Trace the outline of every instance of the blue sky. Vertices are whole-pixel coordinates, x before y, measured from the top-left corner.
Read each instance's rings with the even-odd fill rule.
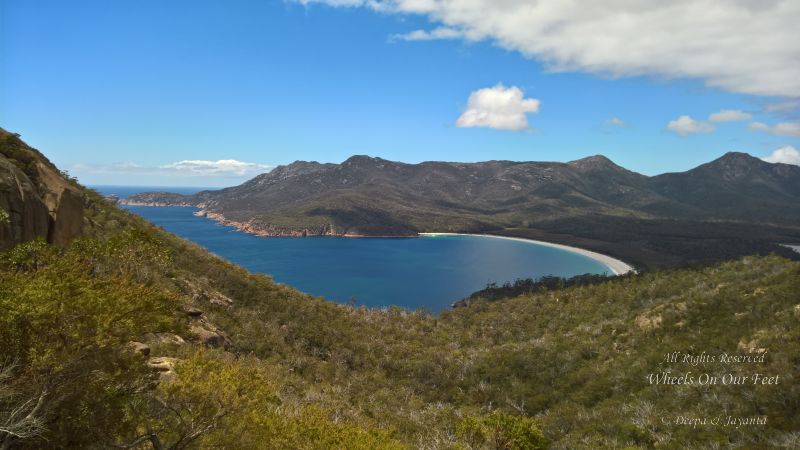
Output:
[[[660,45],[661,34],[630,29],[631,38],[610,34],[605,42],[583,31],[605,26],[573,12],[557,10],[571,27],[546,36],[531,34],[539,19],[487,3],[479,15],[455,9],[435,0],[368,2],[359,0],[295,1],[0,1],[0,127],[16,132],[86,184],[221,186],[235,184],[270,167],[300,159],[337,163],[356,153],[409,162],[432,160],[475,161],[494,159],[567,161],[599,153],[628,168],[647,174],[686,170],[730,151],[743,151],[764,158],[783,148],[778,160],[793,162],[800,143],[798,71],[784,60],[799,56],[797,44],[785,39],[739,50],[726,47],[731,39],[694,35],[697,23],[665,33],[673,43]],[[758,26],[772,28],[776,21],[797,21],[797,10],[789,1],[788,11],[748,11],[748,26],[737,26],[738,11],[722,18],[752,39],[768,39]],[[710,115],[724,110],[733,111],[716,118],[732,121],[711,121]],[[624,29],[609,15],[608,30]]]

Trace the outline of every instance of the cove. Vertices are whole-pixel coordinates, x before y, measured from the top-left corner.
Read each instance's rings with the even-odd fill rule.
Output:
[[[194,216],[195,208],[174,207],[125,206],[131,211],[175,234],[200,245],[214,253],[251,271],[271,275],[276,282],[290,285],[304,292],[338,302],[347,302],[354,298],[356,304],[372,307],[395,305],[410,309],[422,309],[436,313],[448,308],[452,303],[484,287],[490,282],[502,283],[520,278],[548,275],[569,276],[587,273],[610,273],[607,266],[588,257],[563,250],[530,243],[476,236],[429,236],[414,238],[274,237],[266,238],[249,235],[205,218]]]

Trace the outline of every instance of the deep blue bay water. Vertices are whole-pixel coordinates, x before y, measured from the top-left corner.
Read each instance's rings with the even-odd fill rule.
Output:
[[[421,308],[434,312],[449,308],[452,303],[484,287],[490,282],[501,283],[521,278],[549,275],[570,276],[587,273],[611,273],[605,265],[585,256],[532,243],[478,236],[437,236],[413,238],[273,237],[259,237],[243,233],[205,218],[194,216],[195,208],[125,206],[131,211],[175,234],[195,242],[216,254],[252,271],[271,275],[275,281],[293,286],[305,292],[339,302],[346,302],[355,297],[356,304],[377,307],[395,305],[411,309]],[[115,193],[123,198],[136,192],[151,190],[179,190],[174,188],[129,188],[94,186],[103,194]],[[180,193],[192,193],[191,189],[183,188]]]

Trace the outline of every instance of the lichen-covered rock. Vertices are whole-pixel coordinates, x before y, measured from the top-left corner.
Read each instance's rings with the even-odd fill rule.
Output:
[[[174,379],[176,375],[174,368],[176,364],[179,360],[177,358],[169,357],[151,357],[148,362],[149,367],[158,371],[159,373],[159,380],[162,382],[168,382]]]

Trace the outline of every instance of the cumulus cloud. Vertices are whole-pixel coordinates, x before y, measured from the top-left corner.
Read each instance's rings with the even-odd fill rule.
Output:
[[[611,126],[622,127],[626,126],[626,123],[621,119],[617,117],[611,117],[605,121],[605,125]]]
[[[796,165],[800,166],[800,151],[790,145],[787,145],[777,149],[769,156],[762,158],[762,160],[772,163],[780,163]]]
[[[692,134],[709,133],[714,131],[715,127],[710,123],[696,120],[687,115],[683,115],[678,118],[669,122],[667,126],[669,130],[678,134],[681,136],[686,136]]]
[[[499,84],[493,87],[480,89],[472,92],[469,97],[466,109],[456,122],[456,126],[460,128],[481,127],[493,128],[500,130],[521,131],[529,128],[526,114],[538,112],[540,104],[538,99],[525,98],[522,90],[515,86],[507,87]]]
[[[724,109],[720,111],[715,113],[714,113],[709,116],[708,120],[712,122],[727,122],[742,121],[751,119],[752,115],[748,113],[744,112],[740,110],[728,110]]]
[[[766,124],[761,122],[753,122],[749,124],[749,128],[754,131],[761,131],[780,136],[800,137],[800,122],[782,122],[772,126]]]
[[[646,0],[633,2],[629,0],[608,0],[600,2],[578,2],[558,0],[479,0],[463,1],[441,0],[288,0],[307,5],[317,3],[337,7],[366,7],[383,13],[424,15],[435,26],[432,32],[410,33],[419,40],[437,35],[436,29],[457,30],[470,40],[489,40],[502,47],[538,60],[554,71],[582,71],[614,76],[652,75],[669,78],[686,77],[704,80],[708,86],[739,93],[793,97],[800,97],[800,39],[789,39],[784,31],[794,29],[800,20],[800,3],[796,0],[742,0],[732,1],[704,0]]]

